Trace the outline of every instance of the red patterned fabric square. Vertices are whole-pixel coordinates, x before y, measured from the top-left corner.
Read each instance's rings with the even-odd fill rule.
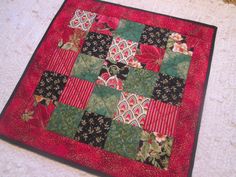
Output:
[[[131,124],[133,126],[140,127],[142,128],[145,121],[146,116],[150,101],[150,99],[143,96],[137,95],[132,93],[122,92],[121,95],[118,105],[117,104],[117,109],[114,115],[114,117],[113,119],[119,121],[117,122],[122,122],[127,124]]]
[[[119,23],[119,19],[114,17],[107,16],[101,15],[97,15],[94,22],[93,23],[91,28],[90,31],[93,32],[104,34],[112,36],[114,31],[118,28]]]
[[[157,132],[161,134],[172,136],[174,133],[175,122],[177,118],[178,114],[179,107],[168,104],[162,102],[151,100],[149,106],[149,107],[146,118],[144,124],[144,129],[148,131],[155,132]]]
[[[135,57],[135,61],[138,62],[148,70],[154,71],[155,72],[159,72],[162,61],[163,57],[164,59],[165,49],[159,48],[155,46],[143,44],[140,44],[139,48],[136,53]]]
[[[78,55],[76,52],[68,50],[60,49],[56,49],[53,54],[50,58],[48,65],[46,70],[52,71],[65,75],[69,76],[72,69],[75,61]]]
[[[82,109],[85,109],[86,106],[93,90],[95,85],[95,84],[85,80],[79,80],[81,79],[70,77],[72,78],[69,78],[64,90],[60,98],[59,102]]]

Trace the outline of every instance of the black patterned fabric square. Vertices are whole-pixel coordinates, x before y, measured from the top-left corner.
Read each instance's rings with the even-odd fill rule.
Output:
[[[166,29],[160,28],[149,26],[146,25],[143,31],[139,42],[143,44],[153,45],[160,48],[166,48],[167,43],[170,33],[170,31]]]
[[[46,98],[52,99],[54,101],[58,101],[61,94],[64,88],[67,81],[67,76],[63,75],[53,72],[49,71],[45,71],[41,77],[40,81],[38,85],[35,90],[34,95],[38,95],[42,96]]]
[[[92,146],[99,147],[103,148],[107,137],[107,134],[110,128],[112,120],[111,118],[106,118],[106,117],[95,113],[91,113],[86,111],[83,116],[81,121],[79,125],[79,127],[74,139],[80,142],[92,145]]]
[[[108,73],[110,77],[112,76],[116,76],[118,79],[125,80],[127,77],[129,71],[129,67],[125,64],[118,62],[106,60],[105,61],[99,75],[100,76],[105,73]]]
[[[155,87],[153,93],[154,99],[159,100],[163,102],[169,103],[173,105],[180,105],[181,102],[185,84],[184,81],[184,79],[177,78],[166,74],[159,73],[158,79]]]
[[[102,34],[100,34],[92,32],[89,32],[87,36],[83,46],[81,52],[88,55],[97,57],[103,59],[105,59],[107,56],[109,49],[110,46],[112,42],[113,37]]]

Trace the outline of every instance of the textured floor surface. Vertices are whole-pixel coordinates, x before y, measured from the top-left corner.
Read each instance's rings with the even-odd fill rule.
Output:
[[[110,1],[147,10],[211,24],[218,26],[218,31],[206,98],[204,108],[195,162],[193,173],[193,177],[231,177],[235,176],[236,172],[235,166],[236,162],[236,56],[235,52],[236,46],[236,6],[224,4],[221,0],[151,0],[139,0],[135,1],[119,0],[110,0]],[[55,14],[64,0],[47,1],[45,0],[0,0],[0,39],[1,43],[0,48],[0,112],[6,103],[25,68],[30,58]],[[0,177],[37,177],[41,176],[46,177],[63,177],[94,176],[89,173],[62,164],[9,144],[0,140]]]

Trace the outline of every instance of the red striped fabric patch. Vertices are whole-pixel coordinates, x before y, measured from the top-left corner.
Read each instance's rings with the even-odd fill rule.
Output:
[[[55,50],[49,61],[47,68],[47,70],[52,71],[54,71],[61,74],[69,76],[72,69],[75,61],[78,55],[78,53],[68,50],[66,50],[58,48],[58,49]]]
[[[144,126],[143,128],[148,131],[157,132],[161,134],[172,136],[174,133],[175,122],[178,114],[178,107],[173,105],[164,103],[159,101],[151,100],[149,106],[149,108],[146,119],[145,120]]]
[[[77,78],[71,77],[68,80],[64,90],[59,100],[59,102],[64,103],[62,104],[67,104],[71,106],[76,107],[81,109],[85,109],[86,106],[94,88],[95,84],[85,80],[81,80]]]

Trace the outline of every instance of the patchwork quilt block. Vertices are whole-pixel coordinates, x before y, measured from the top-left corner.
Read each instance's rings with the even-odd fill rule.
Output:
[[[76,9],[74,16],[70,21],[69,27],[74,28],[78,28],[84,31],[88,31],[93,23],[96,16],[96,13],[94,13],[78,9],[77,11]]]
[[[124,124],[121,123],[116,121],[113,121],[111,127],[111,128],[108,134],[107,141],[106,141],[104,149],[111,152],[121,155],[128,158],[135,159],[137,152],[138,152],[139,142],[141,134],[141,129],[139,128],[133,127],[132,125]]]
[[[82,50],[82,53],[85,54],[99,58],[104,59],[107,57],[107,54],[112,42],[112,37],[107,35],[97,33],[93,32],[89,32],[85,40],[84,44],[81,50]]]
[[[114,37],[107,56],[107,60],[115,61],[123,63],[128,65],[133,66],[139,67],[139,65],[138,63],[134,61],[134,57],[138,46],[138,43],[130,40],[126,40],[119,37]]]
[[[50,99],[54,101],[58,101],[67,82],[67,76],[59,74],[59,73],[49,71],[45,71],[42,75],[40,81],[35,90],[34,94],[46,98]]]
[[[130,70],[126,80],[124,82],[124,86],[123,90],[127,92],[134,93],[147,97],[149,97],[149,98],[153,96],[153,92],[157,78],[158,78],[158,74],[151,71],[146,70],[142,69],[132,68]]]
[[[143,131],[141,135],[139,146],[139,151],[137,155],[136,159],[144,163],[153,165],[160,168],[165,169],[168,167],[169,159],[170,158],[173,141],[173,138],[171,138],[165,135],[161,135],[155,132],[149,133],[145,131]]]
[[[94,113],[85,112],[80,123],[78,127],[78,129],[75,135],[75,140],[91,145],[97,147],[103,147],[106,141],[108,131],[109,131],[111,124],[111,122],[112,120],[101,115]]]
[[[117,103],[118,103],[120,96],[121,93],[118,91],[114,89],[108,87],[97,85],[96,85],[92,94],[89,101],[87,108],[88,111],[102,115],[109,117],[112,117],[115,111]]]
[[[98,76],[103,64],[103,60],[97,58],[89,55],[81,54],[80,54],[77,59],[74,63],[73,70],[72,68],[71,76],[79,78],[83,80],[87,80],[91,82],[95,82]]]
[[[111,176],[124,177],[132,177],[139,176],[146,177],[159,176],[166,177],[173,176],[180,177],[190,176],[192,156],[194,150],[199,118],[212,54],[216,28],[208,25],[167,16],[105,3],[93,0],[67,0],[52,23],[35,53],[13,95],[0,116],[0,135],[17,141],[56,156],[105,173]]]
[[[123,90],[123,82],[127,77],[129,71],[129,67],[126,65],[122,63],[118,63],[114,61],[105,60],[101,70],[97,81],[95,82],[98,84],[106,86],[113,88],[115,88],[118,90]]]
[[[70,138],[74,138],[75,134],[77,130],[77,126],[82,118],[83,114],[84,114],[84,110],[78,109],[74,107],[69,106],[64,104],[59,104],[58,106],[53,113],[47,126],[47,129],[54,132]]]
[[[138,42],[142,33],[143,29],[144,29],[145,25],[127,20],[121,19],[119,23],[119,25],[116,31],[114,32],[115,36],[118,36],[127,40],[131,40],[135,42]]]
[[[95,18],[94,22],[91,27],[90,31],[93,32],[99,33],[112,36],[113,35],[115,30],[118,28],[119,24],[119,18],[97,14],[96,18]]]
[[[150,98],[146,98],[143,96],[138,95],[130,93],[124,92],[122,92],[121,95],[117,108],[116,112],[114,115],[114,120],[118,120],[116,121],[121,122],[128,124],[130,124],[133,126],[139,127],[143,127],[147,113],[148,107],[149,109]]]

